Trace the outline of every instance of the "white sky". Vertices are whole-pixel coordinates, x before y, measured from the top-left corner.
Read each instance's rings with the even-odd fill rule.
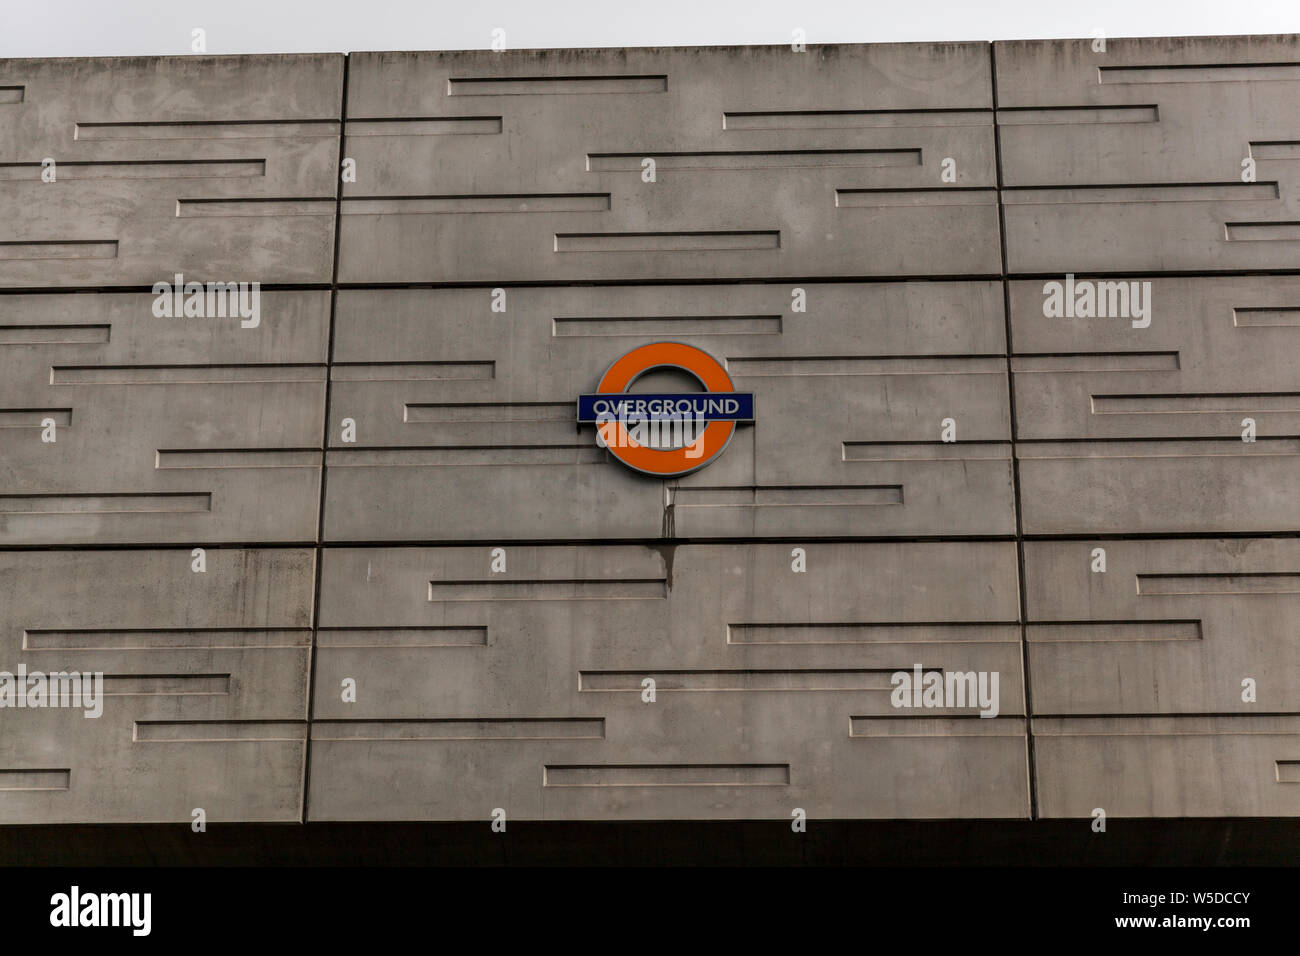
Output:
[[[0,57],[189,54],[192,28],[205,28],[209,54],[326,51],[488,48],[493,28],[504,28],[509,48],[753,44],[788,44],[793,28],[805,29],[808,43],[967,40],[1092,36],[1099,29],[1108,37],[1300,33],[1300,0],[815,0],[457,0],[51,0],[0,0]]]

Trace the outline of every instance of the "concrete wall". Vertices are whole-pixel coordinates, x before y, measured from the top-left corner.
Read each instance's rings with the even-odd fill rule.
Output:
[[[0,61],[0,670],[104,672],[103,717],[71,709],[0,709],[0,823],[185,822],[201,806],[211,821],[471,820],[717,819],[985,818],[1300,815],[1300,378],[1300,39],[1262,38],[1088,41],[744,48]],[[692,344],[717,357],[758,409],[717,461],[685,478],[655,479],[624,468],[575,420],[574,403],[631,347],[664,339]],[[997,672],[998,716],[967,706],[907,710],[891,705],[891,675],[920,665],[926,673]],[[185,280],[262,283],[259,319],[155,315],[153,284]],[[1135,316],[1046,317],[1045,282],[1136,282]],[[637,388],[676,389],[662,372]]]

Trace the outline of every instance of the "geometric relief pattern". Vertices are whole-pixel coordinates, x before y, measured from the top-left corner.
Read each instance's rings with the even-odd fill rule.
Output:
[[[219,821],[483,820],[498,806],[520,820],[761,819],[960,818],[1250,816],[1300,815],[1300,510],[1293,477],[1300,448],[1300,118],[1296,38],[1074,41],[737,48],[350,54],[330,55],[0,61],[0,699],[7,671],[103,673],[103,717],[60,708],[0,708],[0,823],[183,822],[197,806]],[[635,346],[679,341],[713,355],[756,409],[715,463],[678,479],[627,470],[575,419],[575,400]],[[896,675],[998,675],[995,717],[970,700],[904,710],[892,700]],[[258,283],[258,317],[159,312],[156,283]],[[1048,285],[1099,289],[1091,307],[1051,315]],[[682,392],[682,376],[661,368],[633,390]]]

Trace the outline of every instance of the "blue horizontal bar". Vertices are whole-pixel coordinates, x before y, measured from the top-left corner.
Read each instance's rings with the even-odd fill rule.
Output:
[[[754,420],[754,393],[699,392],[678,394],[620,393],[580,394],[578,401],[577,422],[595,422],[601,416],[606,420],[660,420],[688,417],[695,418],[701,416],[707,421],[727,421],[750,422]]]

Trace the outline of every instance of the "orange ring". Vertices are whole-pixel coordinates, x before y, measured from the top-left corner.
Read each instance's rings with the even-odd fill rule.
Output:
[[[695,444],[701,444],[702,454],[687,458],[687,447],[676,449],[654,449],[634,443],[621,422],[612,421],[597,425],[606,448],[625,465],[643,473],[660,477],[677,477],[706,466],[725,449],[735,431],[735,421],[709,421]],[[659,367],[677,367],[693,375],[710,392],[734,392],[732,380],[723,366],[709,354],[696,347],[677,342],[661,342],[644,345],[632,350],[613,363],[602,378],[597,390],[602,393],[624,392],[643,374]]]

